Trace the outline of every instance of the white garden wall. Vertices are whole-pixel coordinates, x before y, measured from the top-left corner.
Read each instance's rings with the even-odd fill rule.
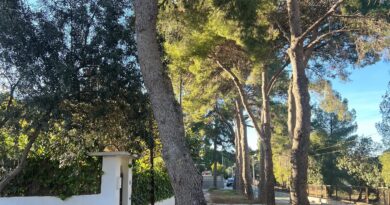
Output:
[[[171,198],[160,201],[155,203],[155,205],[175,205],[175,199],[176,198],[172,197]]]

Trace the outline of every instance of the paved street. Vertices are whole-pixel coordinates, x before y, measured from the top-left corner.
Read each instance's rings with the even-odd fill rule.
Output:
[[[310,203],[313,205],[327,205],[325,204],[334,205],[347,205],[348,203],[337,201],[322,199],[311,197],[309,197]],[[276,204],[279,205],[291,204],[290,203],[290,201],[289,194],[284,192],[276,192],[275,195]],[[258,188],[255,186],[253,186],[254,196],[257,197],[258,195]],[[209,202],[209,194],[207,190],[204,190],[205,196],[207,201],[208,200]],[[226,185],[225,184],[224,189],[228,190],[232,190],[232,187],[226,187]],[[217,204],[211,203],[208,204],[211,205],[217,205]],[[218,204],[219,205],[226,205],[224,204]],[[242,205],[240,204],[234,204],[237,205]],[[228,204],[231,205],[233,204]]]

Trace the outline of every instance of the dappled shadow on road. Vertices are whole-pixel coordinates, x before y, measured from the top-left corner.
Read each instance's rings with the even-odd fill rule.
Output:
[[[205,198],[209,205],[243,205],[247,204],[256,205],[262,205],[255,201],[250,201],[240,198],[240,196],[233,191],[231,187],[226,187],[222,190],[204,190]],[[312,205],[316,205],[318,204],[325,205],[327,204],[332,205],[347,205],[348,203],[343,202],[317,198],[313,197],[309,197],[309,200]],[[290,200],[289,193],[285,192],[275,192],[275,200],[277,205],[285,205],[290,204]],[[257,187],[253,187],[254,193],[256,197],[258,193]]]

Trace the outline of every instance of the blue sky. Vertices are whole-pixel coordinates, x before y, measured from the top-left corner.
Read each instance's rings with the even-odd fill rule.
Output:
[[[379,105],[382,100],[382,96],[385,94],[390,78],[390,63],[382,62],[363,68],[358,68],[353,70],[349,82],[342,82],[338,80],[332,80],[333,88],[339,92],[343,97],[348,99],[349,104],[349,108],[355,108],[357,116],[356,120],[358,124],[358,128],[357,132],[358,134],[372,137],[374,141],[381,142],[381,137],[378,133],[375,127],[375,123],[381,121],[381,116],[379,110]]]
[[[337,80],[332,80],[333,88],[340,93],[343,98],[347,98],[349,103],[349,109],[356,109],[356,121],[358,124],[357,134],[371,137],[374,141],[379,142],[381,141],[381,137],[378,133],[375,127],[375,123],[381,121],[381,116],[379,110],[379,105],[382,100],[382,96],[385,94],[390,78],[390,63],[382,62],[377,62],[379,63],[362,68],[353,69],[350,77],[350,81],[344,82]],[[257,149],[257,134],[253,128],[248,128],[248,144],[253,149]]]

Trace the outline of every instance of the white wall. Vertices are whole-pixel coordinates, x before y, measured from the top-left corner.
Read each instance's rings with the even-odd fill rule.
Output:
[[[61,200],[60,198],[48,196],[15,197],[4,197],[0,198],[0,205],[119,205],[120,190],[121,186],[127,186],[131,186],[132,175],[130,170],[122,167],[128,167],[129,157],[123,153],[118,153],[121,155],[115,155],[115,152],[110,155],[97,155],[99,156],[103,156],[103,161],[102,170],[103,172],[101,184],[101,193],[92,195],[83,195],[73,196],[65,200]],[[123,190],[128,192],[123,194],[124,198],[129,199],[131,195],[129,188],[123,187]],[[121,171],[121,167],[123,172],[124,178],[129,180],[129,182],[125,182],[121,185],[121,179],[120,175]],[[123,201],[122,204],[126,205],[131,203],[128,201]]]
[[[75,196],[65,200],[62,200],[56,197],[48,197],[50,196],[42,197],[10,197],[6,197],[0,198],[0,205],[89,205],[87,204],[94,205],[104,205],[108,203],[110,203],[106,200],[100,194],[98,195],[85,195]]]
[[[160,201],[155,203],[155,205],[175,205],[175,201],[174,197],[171,197],[171,198]]]

